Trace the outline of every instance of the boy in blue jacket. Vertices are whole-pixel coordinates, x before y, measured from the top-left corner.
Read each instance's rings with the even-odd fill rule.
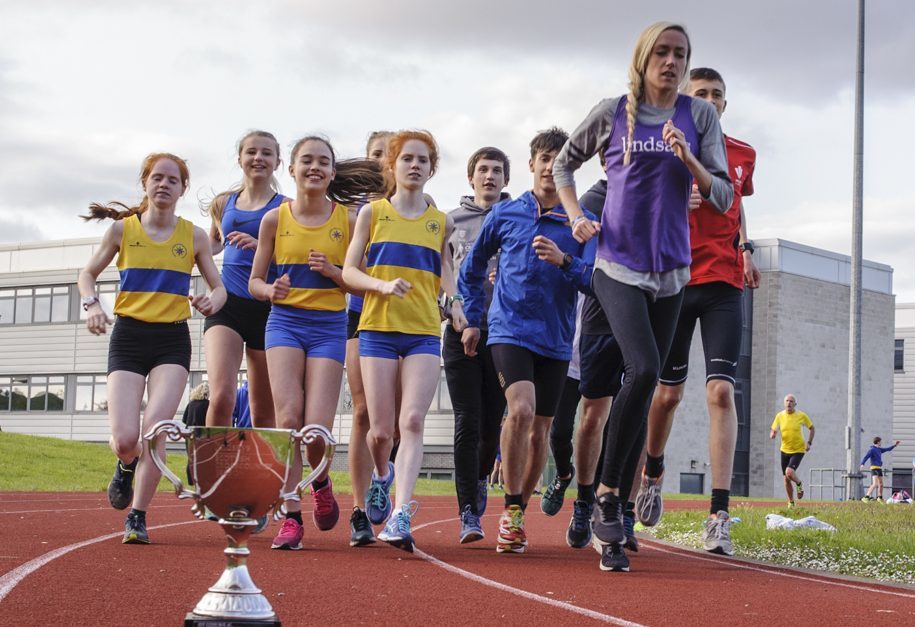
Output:
[[[870,469],[872,477],[872,482],[861,501],[868,501],[872,500],[871,493],[876,490],[876,500],[883,501],[883,465],[882,454],[891,451],[899,445],[902,441],[897,440],[893,446],[887,447],[880,447],[882,439],[878,436],[873,439],[873,444],[862,459],[860,464],[862,469],[870,459]]]
[[[498,553],[523,553],[528,545],[524,529],[524,510],[544,468],[548,452],[547,437],[571,356],[577,291],[589,291],[595,253],[593,241],[583,244],[573,238],[568,217],[560,204],[552,174],[553,161],[567,139],[567,133],[555,127],[536,135],[531,144],[530,170],[534,175],[533,189],[512,200],[494,205],[461,269],[457,291],[463,296],[468,325],[461,338],[466,354],[473,355],[479,342],[485,295],[483,288],[489,259],[499,250],[500,254],[492,303],[487,314],[489,330],[488,343],[509,411],[500,438],[505,491],[505,509],[499,523]],[[558,267],[548,260],[559,261]]]

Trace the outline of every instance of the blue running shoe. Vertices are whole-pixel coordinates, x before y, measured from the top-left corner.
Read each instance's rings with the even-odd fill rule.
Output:
[[[574,548],[583,548],[588,546],[592,540],[591,520],[593,512],[593,504],[583,500],[576,500],[573,505],[573,514],[566,533],[566,541],[569,547]]]
[[[378,539],[395,547],[406,551],[412,554],[414,547],[414,542],[411,532],[411,521],[418,509],[418,503],[415,501],[411,501],[401,507],[400,511],[395,512],[388,521],[384,528],[378,535]]]
[[[365,501],[365,511],[370,522],[375,525],[379,525],[384,523],[390,515],[392,506],[389,494],[390,488],[394,480],[394,464],[388,461],[388,478],[383,480],[378,478],[374,471],[371,480],[371,484],[366,494]]]
[[[468,504],[461,513],[460,518],[461,523],[460,534],[460,543],[464,544],[476,541],[482,540],[485,536],[481,526],[480,517],[474,514]]]
[[[623,518],[623,527],[626,538],[622,548],[635,552],[639,552],[639,544],[634,531],[635,517],[634,512],[629,511],[624,513]]]
[[[486,510],[488,494],[488,485],[486,479],[482,479],[478,481],[478,495],[477,510],[481,518],[484,515]]]

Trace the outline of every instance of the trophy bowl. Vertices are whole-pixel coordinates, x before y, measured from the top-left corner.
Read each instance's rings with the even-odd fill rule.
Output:
[[[230,427],[187,427],[179,420],[157,422],[145,435],[146,449],[161,472],[174,485],[178,499],[194,499],[194,514],[203,519],[209,513],[216,517],[226,536],[228,546],[225,550],[227,565],[218,581],[212,586],[185,620],[185,626],[217,623],[227,625],[279,625],[276,615],[262,591],[254,585],[247,568],[248,539],[257,525],[257,519],[277,510],[285,500],[300,500],[302,492],[330,465],[337,443],[328,429],[318,425],[306,425],[300,430],[234,428]],[[321,462],[289,492],[285,491],[295,448],[323,439],[325,451]],[[159,455],[156,446],[161,438],[186,442],[189,469],[195,485],[187,486],[166,465]]]

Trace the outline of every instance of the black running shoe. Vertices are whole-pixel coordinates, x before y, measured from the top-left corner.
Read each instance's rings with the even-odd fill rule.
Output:
[[[108,486],[107,491],[108,498],[112,507],[118,510],[126,509],[130,505],[133,495],[133,487],[132,485],[138,461],[137,457],[129,464],[125,465],[118,459],[114,474]]]
[[[624,551],[623,547],[618,543],[615,542],[603,547],[603,550],[600,563],[600,568],[602,571],[623,572],[629,572],[630,568],[630,562]]]
[[[623,547],[633,552],[639,552],[639,547],[638,541],[634,533],[634,529],[635,517],[634,512],[631,511],[623,514],[623,525],[626,539]]]
[[[376,542],[371,525],[365,512],[358,507],[354,507],[351,515],[350,522],[351,536],[350,547],[364,546]]]
[[[593,533],[601,544],[622,543],[626,540],[622,517],[622,504],[617,496],[608,492],[597,498],[597,517],[593,524]]]
[[[565,478],[555,477],[544,493],[540,503],[541,511],[548,516],[554,516],[561,510],[564,503],[565,492],[573,480],[575,473],[574,466],[569,477]]]
[[[574,548],[586,548],[590,543],[592,538],[591,523],[593,504],[582,500],[576,500],[573,504],[573,512],[571,520],[566,533],[566,540],[569,547]]]
[[[146,526],[145,517],[138,515],[130,511],[125,521],[125,532],[122,542],[125,544],[149,544],[150,542]]]

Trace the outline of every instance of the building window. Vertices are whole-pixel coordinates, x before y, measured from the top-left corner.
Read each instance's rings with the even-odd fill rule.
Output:
[[[895,339],[894,364],[894,368],[895,372],[904,372],[904,339]]]
[[[63,285],[0,290],[0,324],[61,323],[69,321],[70,286]]]
[[[76,389],[75,411],[80,412],[84,412],[103,413],[107,411],[107,384],[105,375],[78,375]]]
[[[0,411],[35,412],[54,412],[63,411],[65,400],[65,376],[43,376],[10,376],[0,377]]]

